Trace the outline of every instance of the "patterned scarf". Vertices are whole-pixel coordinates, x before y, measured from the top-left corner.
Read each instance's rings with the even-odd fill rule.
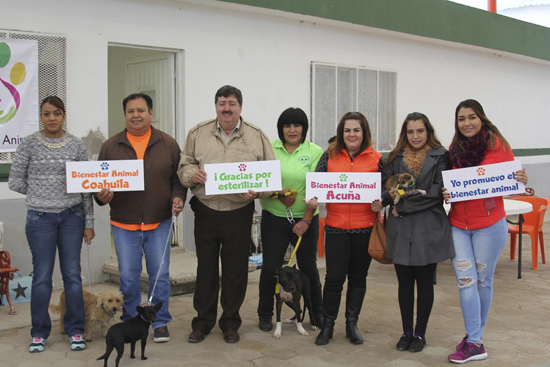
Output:
[[[450,150],[450,159],[453,167],[461,168],[478,166],[484,158],[487,152],[489,146],[490,136],[485,129],[481,129],[473,141],[468,140],[463,143],[464,151],[460,152],[458,146],[456,145]]]
[[[418,149],[414,149],[408,145],[404,149],[404,158],[403,160],[406,165],[415,178],[417,178],[423,165],[425,157],[430,148],[429,144],[425,144],[422,148]]]

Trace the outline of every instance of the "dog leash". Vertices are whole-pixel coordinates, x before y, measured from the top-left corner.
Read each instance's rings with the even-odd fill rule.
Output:
[[[86,244],[87,252],[87,266],[88,280],[90,291],[91,294],[94,295],[92,288],[91,278],[90,273],[90,245]]]
[[[291,190],[284,193],[280,193],[276,191],[270,196],[272,200],[282,197],[295,196],[298,194],[297,190]],[[292,262],[300,244],[303,236],[300,236],[295,246],[288,263],[283,266],[286,267],[290,266]],[[288,221],[292,225],[296,224],[296,221],[294,220],[293,213],[290,207],[286,207],[286,216]],[[277,281],[276,287],[275,294],[280,294],[280,284],[277,276],[276,275]]]
[[[280,192],[276,191],[269,197],[273,200],[280,198],[292,196],[296,197],[298,193],[297,190],[292,190],[285,192]],[[293,214],[290,208],[291,207],[286,207],[286,216],[288,221],[293,225],[296,223],[293,217]]]
[[[297,251],[302,239],[302,236],[300,236],[295,246],[292,254],[289,261],[285,266],[290,266]]]
[[[272,195],[269,197],[273,200],[284,197],[292,196],[296,196],[298,194],[297,190],[291,190],[289,191],[284,193],[282,192],[274,191]]]
[[[300,236],[296,244],[290,259],[288,263],[283,266],[283,267],[287,267],[291,266],[291,264],[296,253],[301,242],[302,238],[302,236]],[[276,274],[277,282],[275,292],[275,294],[280,294],[280,284],[278,278],[278,277]]]
[[[155,289],[158,281],[159,276],[163,266],[167,249],[169,244],[172,232],[173,232],[174,224],[176,220],[176,215],[174,211],[172,211],[172,222],[170,225],[170,229],[167,237],[165,246],[163,254],[157,275],[152,289],[151,292],[150,298],[148,299],[148,303],[149,307],[152,303],[152,300],[154,296]]]

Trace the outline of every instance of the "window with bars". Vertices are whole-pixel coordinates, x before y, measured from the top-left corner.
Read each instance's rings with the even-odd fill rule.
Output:
[[[328,140],[336,134],[336,127],[341,117],[346,113],[352,111],[358,111],[364,114],[368,120],[372,135],[372,144],[374,149],[381,152],[391,151],[395,145],[396,113],[396,98],[397,72],[368,69],[363,67],[353,67],[313,62],[311,66],[311,121],[312,141],[324,149],[328,148]]]
[[[47,96],[56,95],[65,102],[65,106],[68,112],[67,89],[67,42],[65,37],[55,35],[39,34],[28,32],[0,30],[0,38],[30,40],[36,40],[38,43],[38,96],[39,102]],[[0,164],[12,163],[14,153],[0,153]],[[67,120],[64,127],[66,129]]]

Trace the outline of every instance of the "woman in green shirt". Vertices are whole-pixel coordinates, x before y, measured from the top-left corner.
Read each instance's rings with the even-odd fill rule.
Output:
[[[308,120],[304,111],[298,108],[287,108],[279,118],[277,124],[279,139],[273,141],[272,145],[276,159],[280,160],[282,183],[283,189],[277,199],[267,198],[259,200],[262,206],[261,234],[263,249],[263,264],[260,277],[258,313],[259,317],[259,328],[264,331],[270,331],[273,327],[272,320],[275,288],[276,284],[275,270],[282,265],[289,243],[296,244],[300,235],[302,239],[296,255],[299,268],[309,279],[311,286],[311,294],[313,313],[310,317],[312,327],[321,327],[323,311],[321,285],[317,267],[317,243],[319,232],[319,210],[308,209],[304,200],[305,196],[305,181],[307,172],[314,172],[318,161],[323,152],[321,148],[305,139],[308,131]],[[285,197],[283,193],[294,193]]]

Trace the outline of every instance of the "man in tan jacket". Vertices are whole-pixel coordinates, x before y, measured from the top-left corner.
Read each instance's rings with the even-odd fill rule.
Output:
[[[215,95],[215,103],[217,118],[200,123],[189,131],[184,152],[182,152],[178,175],[183,186],[191,189],[194,196],[190,201],[191,207],[195,214],[195,228],[194,232],[198,262],[194,307],[198,314],[192,321],[192,331],[187,340],[191,343],[197,343],[202,341],[215,325],[217,316],[219,285],[219,256],[222,263],[222,280],[221,303],[223,313],[219,320],[219,326],[224,335],[224,340],[229,343],[239,342],[238,330],[242,322],[239,311],[245,296],[247,284],[249,247],[251,239],[251,227],[254,210],[254,198],[269,196],[270,192],[259,194],[251,190],[243,194],[205,195],[205,183],[208,178],[203,168],[205,164],[271,160],[275,159],[270,142],[262,130],[241,118],[242,96],[240,89],[227,85],[220,88]]]

